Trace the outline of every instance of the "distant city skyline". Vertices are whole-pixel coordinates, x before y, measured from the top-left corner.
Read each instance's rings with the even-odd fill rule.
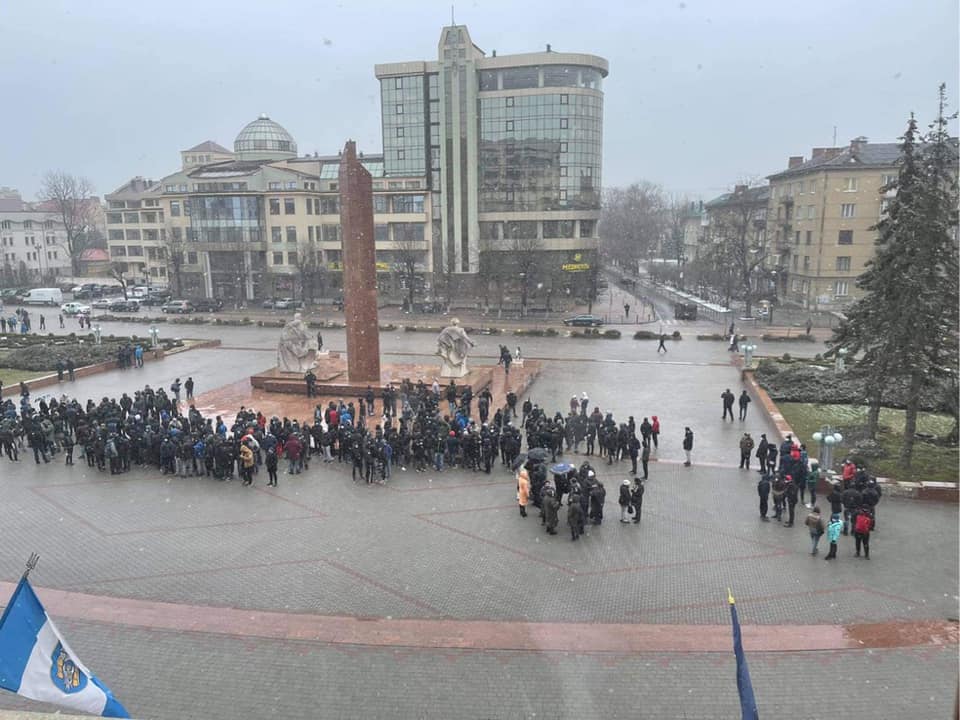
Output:
[[[449,2],[321,4],[312,7],[289,2],[241,7],[219,1],[195,5],[173,0],[146,22],[139,7],[111,0],[83,7],[65,3],[9,3],[0,9],[0,23],[10,30],[0,51],[0,61],[8,71],[0,80],[0,94],[6,101],[6,141],[0,148],[0,184],[19,189],[26,200],[35,197],[45,171],[59,169],[90,178],[101,197],[137,174],[157,179],[178,169],[180,151],[209,139],[229,148],[238,131],[262,112],[281,123],[299,141],[300,153],[333,154],[350,137],[366,152],[380,152],[380,102],[374,64],[435,55],[440,29],[451,21]],[[785,168],[788,157],[831,144],[836,126],[838,146],[861,134],[874,142],[896,140],[912,110],[923,125],[936,113],[936,86],[944,80],[957,107],[958,13],[956,3],[936,0],[917,6],[864,6],[853,2],[830,3],[817,0],[804,6],[804,12],[759,2],[612,3],[588,10],[582,4],[485,2],[456,8],[456,19],[488,55],[542,51],[549,42],[556,51],[594,53],[609,59],[610,73],[605,83],[603,184],[610,187],[648,179],[675,193],[706,199],[747,178],[759,178]]]

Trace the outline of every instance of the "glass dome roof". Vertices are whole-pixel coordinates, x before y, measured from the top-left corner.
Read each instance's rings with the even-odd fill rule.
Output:
[[[257,160],[291,158],[297,157],[297,144],[290,134],[280,125],[272,120],[265,114],[261,114],[258,118],[244,127],[237,136],[234,142],[234,150],[240,160]]]

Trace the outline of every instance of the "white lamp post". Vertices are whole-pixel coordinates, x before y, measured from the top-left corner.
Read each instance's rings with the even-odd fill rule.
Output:
[[[100,323],[94,326],[95,340],[97,345],[101,345],[101,328]]]
[[[826,471],[832,469],[834,447],[841,444],[843,440],[842,434],[831,429],[830,426],[824,426],[822,430],[812,433],[812,439],[819,444],[820,448],[819,454],[821,467]]]
[[[748,342],[743,348],[744,354],[744,358],[745,368],[749,368],[751,365],[753,357],[753,354],[757,348],[757,346]]]
[[[151,324],[149,331],[151,338],[151,343],[153,348],[156,348],[158,345],[158,338],[159,332],[157,327]]]
[[[848,351],[844,348],[839,348],[836,354],[835,367],[835,372],[840,372],[844,370],[845,366],[845,357]]]

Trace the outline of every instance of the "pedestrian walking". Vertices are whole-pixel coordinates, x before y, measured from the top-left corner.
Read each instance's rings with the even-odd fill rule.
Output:
[[[46,325],[45,324],[45,317],[42,313],[39,317],[40,321],[39,328],[41,330],[45,329]]]
[[[66,359],[66,367],[68,375],[68,381],[75,381],[75,364],[71,356]]]
[[[658,354],[659,354],[661,350],[665,353],[668,351],[665,345],[666,334],[661,333],[657,350]]]
[[[758,444],[756,454],[759,464],[759,468],[758,472],[762,474],[766,473],[767,469],[767,460],[769,443],[765,434],[763,432],[760,437],[760,441]]]
[[[694,435],[692,431],[689,427],[685,427],[685,432],[683,442],[683,448],[685,455],[685,459],[684,466],[689,467],[691,466],[691,454],[693,447],[694,439]]]
[[[59,326],[62,330],[65,327],[63,314],[62,313],[58,315],[59,322]]]
[[[817,555],[818,551],[818,544],[820,539],[825,532],[825,528],[821,513],[819,506],[814,506],[812,512],[808,514],[805,524],[809,530],[811,541],[811,555]]]
[[[722,420],[726,420],[728,413],[732,422],[734,419],[732,410],[735,398],[735,397],[728,387],[721,395],[723,406],[723,413]]]
[[[738,400],[739,406],[739,421],[745,421],[747,414],[748,406],[751,400],[746,390],[743,390]]]
[[[652,422],[651,427],[651,437],[653,444],[653,448],[656,449],[658,448],[658,438],[661,431],[661,427],[659,419],[657,415],[651,415]]]
[[[644,441],[642,445],[641,454],[641,465],[643,472],[643,480],[648,479],[648,466],[650,455],[650,446],[648,441]]]
[[[278,457],[275,447],[270,447],[267,451],[265,459],[265,463],[268,474],[268,486],[272,486],[276,487],[278,483]]]
[[[527,517],[527,513],[526,508],[529,502],[530,488],[529,474],[526,468],[521,468],[517,476],[517,498],[521,517]]]

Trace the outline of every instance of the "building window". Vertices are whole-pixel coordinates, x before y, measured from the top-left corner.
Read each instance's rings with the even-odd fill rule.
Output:
[[[596,222],[592,220],[580,220],[580,238],[593,238],[596,227]]]
[[[424,213],[424,195],[395,195],[393,198],[393,212],[398,213]]]
[[[559,193],[558,198],[561,202],[565,203],[567,200],[567,190],[560,190]]]
[[[514,121],[512,120],[509,120],[505,121],[505,130],[511,133],[514,129]]]
[[[281,183],[279,182],[269,182],[268,187],[271,190],[280,190],[281,188]]]
[[[320,200],[315,197],[312,201],[313,208],[314,210],[314,214],[318,215],[321,213],[320,206]]]
[[[561,105],[565,105],[569,104],[569,98],[568,94],[561,94],[560,97],[560,103]]]
[[[287,253],[288,259],[288,264],[295,266],[298,260],[297,251],[290,251]]]
[[[836,297],[844,297],[848,295],[848,282],[846,281],[839,280],[834,282],[834,293]]]
[[[397,159],[400,160],[404,160],[405,158],[405,151],[404,149],[401,149],[397,150]]]
[[[307,197],[306,204],[306,212],[309,216],[313,214],[313,203],[311,199]]]
[[[808,230],[806,232],[806,245],[811,245],[812,243],[812,231]]]
[[[177,217],[181,216],[181,210],[179,201],[170,201],[170,212],[172,217]]]
[[[404,132],[405,128],[401,126],[396,128],[396,136],[399,137],[404,137]]]
[[[402,104],[396,104],[395,108],[396,112],[397,115],[401,115],[404,112]]]
[[[296,214],[295,199],[293,198],[289,198],[284,198],[284,214]]]
[[[110,252],[111,256],[117,257],[122,256],[126,256],[126,247],[122,246],[110,246]]]
[[[560,178],[561,177],[567,177],[568,175],[568,170],[567,166],[560,166],[559,171]]]
[[[567,129],[568,127],[568,119],[566,118],[561,118],[559,122],[560,123],[559,125],[560,129]]]
[[[809,205],[807,208],[807,218],[810,219],[814,219],[816,214],[816,209],[814,205]]]
[[[269,198],[269,211],[270,215],[280,215],[280,202],[279,198]]]
[[[272,265],[283,265],[283,252],[272,252]]]
[[[295,226],[286,226],[286,238],[287,242],[291,242],[295,243],[297,240],[297,230]]]
[[[795,245],[799,245],[800,244],[801,236],[801,231],[796,231],[795,234]]]
[[[810,267],[810,257],[808,256],[804,256],[803,266],[803,270],[805,271],[809,271]]]
[[[884,174],[882,177],[882,187],[888,187],[892,185],[897,182],[898,178],[897,174]]]
[[[854,177],[848,177],[844,179],[844,192],[856,192],[858,189],[858,178]]]
[[[127,250],[129,256],[142,257],[144,254],[142,246],[128,246]]]
[[[845,203],[841,205],[841,218],[851,218],[855,217],[855,204],[849,203]]]
[[[880,204],[880,217],[883,218],[888,212],[890,203],[890,199],[881,199]]]
[[[313,242],[314,240],[314,226],[310,225],[312,226],[308,226],[308,242]]]
[[[276,227],[271,227],[271,241],[277,243],[281,242],[282,238],[282,228],[274,226]]]
[[[285,184],[285,188],[289,190],[295,190],[297,189],[297,185],[296,181],[287,181]]]
[[[385,213],[389,212],[388,207],[388,196],[380,194],[380,195],[373,195],[373,205],[374,213]]]
[[[338,242],[340,238],[340,225],[324,225],[320,227],[322,232],[321,236],[322,242]]]
[[[799,256],[797,255],[793,255],[792,258],[792,267],[795,272],[798,268]]]
[[[512,97],[506,97],[505,100],[505,106],[508,107],[514,107],[514,97],[510,96]]]
[[[198,256],[197,252],[187,252],[187,264],[194,265],[198,264]]]
[[[336,197],[331,197],[327,198],[321,198],[320,202],[321,204],[321,214],[327,215],[338,214],[339,212],[339,199]]]
[[[853,230],[840,230],[838,237],[838,245],[853,245]]]
[[[838,256],[836,259],[836,271],[849,271],[851,268],[851,256]]]
[[[402,77],[399,77],[395,78],[395,88],[398,89],[402,89],[403,87],[403,79]]]
[[[562,153],[567,153],[568,151],[568,143],[566,142],[560,142],[559,148],[559,152]]]

